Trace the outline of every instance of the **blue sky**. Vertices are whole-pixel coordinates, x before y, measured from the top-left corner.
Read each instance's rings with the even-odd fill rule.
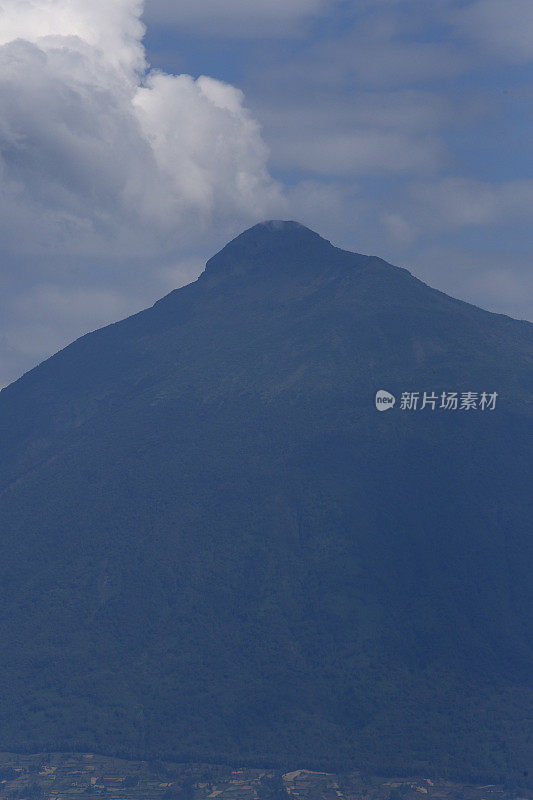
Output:
[[[144,307],[174,287],[194,279],[208,257],[241,230],[264,218],[294,218],[345,248],[378,255],[407,268],[436,287],[494,311],[533,319],[532,224],[533,4],[528,0],[256,0],[147,0],[95,0],[88,9],[82,0],[5,0],[0,11],[0,153],[2,290],[0,304],[0,386],[82,333]]]
[[[151,63],[166,70],[211,74],[241,87],[270,149],[269,172],[286,186],[311,181],[317,204],[301,199],[300,218],[346,247],[373,252],[407,266],[436,285],[492,309],[532,318],[531,248],[533,69],[533,9],[531,3],[495,0],[484,2],[398,1],[299,3],[292,18],[279,22],[264,10],[268,3],[257,3],[255,16],[249,10],[243,29],[238,19],[245,2],[236,2],[220,19],[205,19],[213,5],[206,2],[191,6],[184,19],[163,0],[156,0],[145,9],[148,28],[146,43]]]

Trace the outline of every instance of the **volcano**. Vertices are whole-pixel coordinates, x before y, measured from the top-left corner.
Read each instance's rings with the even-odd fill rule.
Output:
[[[250,228],[211,259],[198,280],[169,294],[147,310],[77,340],[0,392],[0,568],[1,582],[0,749],[25,751],[78,750],[139,757],[456,776],[466,779],[510,780],[530,762],[533,659],[531,451],[533,380],[533,326],[453,299],[379,258],[345,252],[298,223],[273,221]]]

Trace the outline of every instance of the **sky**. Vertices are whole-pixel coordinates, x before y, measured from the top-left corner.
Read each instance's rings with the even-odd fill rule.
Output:
[[[0,0],[0,387],[5,385],[80,335],[146,307],[171,290],[197,278],[206,260],[245,228],[266,219],[296,219],[343,248],[379,256],[410,271],[437,288],[498,313],[533,320],[533,3],[529,0],[223,0]]]

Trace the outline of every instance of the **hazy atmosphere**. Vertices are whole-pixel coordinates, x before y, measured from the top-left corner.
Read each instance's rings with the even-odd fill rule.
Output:
[[[2,0],[0,11],[0,194],[1,214],[0,387],[78,336],[136,311],[198,275],[206,259],[245,228],[265,218],[297,219],[343,248],[377,255],[408,269],[437,288],[494,311],[531,320],[533,309],[531,258],[533,211],[532,142],[533,6],[529,0],[431,0],[353,0],[346,2],[311,0],[180,0],[92,0]]]

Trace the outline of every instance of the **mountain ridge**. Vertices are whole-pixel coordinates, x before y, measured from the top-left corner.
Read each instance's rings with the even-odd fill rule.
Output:
[[[350,257],[347,266],[361,265],[369,266],[376,264],[405,274],[432,292],[453,302],[495,317],[529,326],[533,325],[531,321],[512,317],[506,314],[487,310],[475,304],[450,295],[442,290],[436,289],[419,278],[406,268],[394,265],[377,256],[360,254],[336,246],[326,239],[297,221],[283,220],[267,220],[251,227],[231,241],[214,256],[207,261],[204,269],[194,281],[172,290],[166,295],[156,301],[150,306],[124,318],[111,323],[101,328],[85,333],[29,370],[6,386],[0,388],[1,393],[29,374],[77,343],[102,331],[119,326],[167,303],[179,293],[191,288],[200,282],[210,281],[215,276],[215,281],[244,273],[243,271],[213,276],[212,271],[214,266],[228,254],[233,253],[236,247],[247,240],[248,236],[257,231],[273,231],[281,233],[289,227],[311,234],[310,241],[319,240],[333,252]],[[237,252],[241,258],[250,256],[245,249]]]
[[[0,435],[5,447],[0,468],[0,576],[6,589],[0,625],[5,658],[0,673],[0,744],[3,748],[62,749],[168,755],[186,752],[191,759],[339,764],[360,768],[508,778],[524,771],[531,756],[526,713],[531,701],[530,456],[525,434],[531,425],[533,326],[470,306],[433,290],[406,271],[370,257],[347,253],[290,225],[290,233],[311,242],[304,259],[300,247],[257,249],[255,229],[210,261],[213,273],[167,295],[150,309],[80,339],[0,393]],[[400,397],[404,391],[499,393],[495,411],[392,410],[380,415],[373,404],[379,388]],[[258,233],[282,236],[280,227]]]

